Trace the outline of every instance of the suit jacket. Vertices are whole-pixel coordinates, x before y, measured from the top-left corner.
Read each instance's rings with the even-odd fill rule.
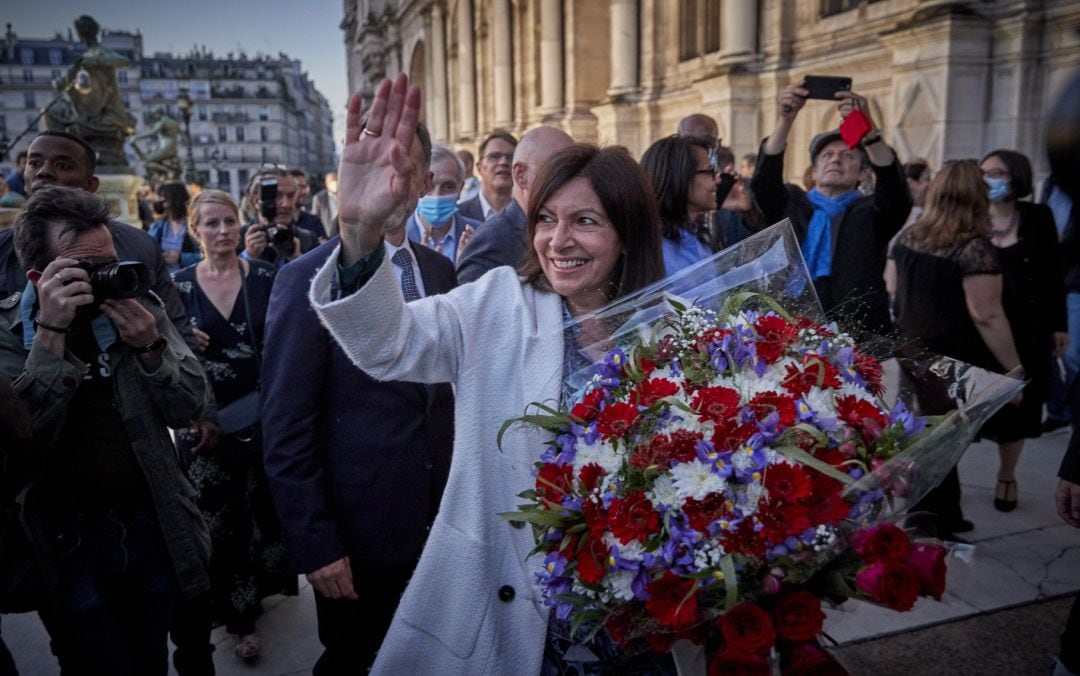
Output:
[[[453,223],[451,227],[452,236],[456,246],[460,242],[460,238],[466,227],[467,226],[472,226],[474,231],[478,232],[482,222],[462,216],[459,212],[453,216]],[[419,247],[422,240],[422,229],[416,218],[415,213],[409,217],[406,227],[407,236],[411,242],[416,242]],[[455,256],[460,259],[462,252],[458,249]],[[458,261],[450,259],[455,265]]]
[[[301,211],[298,215],[295,223],[297,227],[305,229],[314,234],[319,238],[324,240],[328,238],[324,223],[318,215],[305,211]]]
[[[512,200],[506,209],[501,213],[492,217],[483,227],[478,229],[459,258],[458,267],[458,279],[460,283],[472,282],[493,268],[506,265],[516,268],[521,263],[527,246],[525,225],[526,215],[516,200]]]
[[[309,280],[328,259],[333,267],[338,243],[336,238],[283,267],[276,277],[267,314],[262,369],[262,406],[265,471],[297,572],[308,573],[349,554],[354,564],[387,565],[415,562],[437,508],[449,469],[453,435],[453,402],[450,386],[375,381],[353,365],[322,325],[308,301]],[[447,258],[419,246],[413,248],[427,294],[444,293],[455,286],[453,267]]]
[[[891,325],[887,295],[883,279],[888,243],[903,225],[911,208],[912,202],[901,165],[898,160],[886,167],[871,165],[876,176],[874,195],[859,197],[831,225],[832,272],[828,284],[828,293],[818,284],[820,297],[825,310],[839,319],[854,319],[871,331],[887,332]],[[770,155],[765,153],[763,142],[751,184],[752,195],[764,214],[766,223],[772,224],[789,216],[800,243],[804,242],[813,208],[803,189],[783,182],[784,153]]]
[[[311,284],[311,303],[353,362],[377,378],[428,382],[453,381],[460,426],[456,432],[454,459],[445,495],[421,558],[378,654],[372,674],[536,674],[540,670],[549,612],[533,580],[543,564],[541,557],[527,558],[534,545],[531,529],[511,527],[497,515],[517,509],[519,492],[534,486],[533,465],[545,443],[545,432],[519,425],[508,428],[499,449],[496,438],[503,421],[520,415],[531,401],[558,401],[561,389],[563,352],[563,303],[559,296],[522,283],[514,271],[501,267],[472,284],[463,284],[450,293],[404,304],[387,256],[370,280],[351,296],[332,303],[328,288],[336,272],[332,263],[319,270]]]
[[[465,217],[478,221],[482,223],[486,220],[481,202],[479,192],[474,197],[459,203],[459,214]]]

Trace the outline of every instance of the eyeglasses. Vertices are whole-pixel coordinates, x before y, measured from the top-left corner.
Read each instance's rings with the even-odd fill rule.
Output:
[[[513,160],[513,152],[491,152],[485,155],[483,159],[492,163],[497,163],[501,160],[505,160],[509,162]]]
[[[706,169],[699,169],[694,171],[695,176],[698,174],[707,175],[711,177],[715,176],[717,172],[714,166]]]

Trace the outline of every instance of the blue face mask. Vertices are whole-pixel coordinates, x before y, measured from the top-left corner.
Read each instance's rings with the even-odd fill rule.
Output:
[[[1009,179],[1005,178],[1000,178],[984,177],[984,181],[989,189],[988,195],[991,202],[999,202],[1005,199],[1009,193]]]
[[[445,222],[458,212],[457,199],[457,195],[448,195],[440,196],[428,195],[421,198],[418,203],[417,211],[428,223],[434,226],[438,226]]]

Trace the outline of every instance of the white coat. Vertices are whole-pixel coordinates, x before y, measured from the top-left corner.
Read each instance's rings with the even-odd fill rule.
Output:
[[[530,527],[515,528],[497,514],[514,510],[523,502],[517,495],[535,484],[531,472],[544,447],[545,434],[517,425],[505,434],[501,452],[495,442],[503,421],[522,415],[531,401],[559,402],[563,353],[561,298],[523,284],[511,267],[498,268],[473,283],[405,305],[387,257],[371,279],[353,295],[332,302],[331,287],[339,254],[334,253],[312,281],[310,299],[325,326],[356,365],[376,379],[424,382],[452,382],[455,387],[455,440],[450,474],[438,514],[417,567],[398,608],[374,666],[373,674],[538,674],[542,662],[548,616],[533,574],[543,566],[540,555],[526,560],[534,544]],[[365,581],[353,580],[362,602]]]

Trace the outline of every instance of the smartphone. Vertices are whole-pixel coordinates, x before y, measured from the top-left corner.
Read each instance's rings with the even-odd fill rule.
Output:
[[[812,99],[819,99],[835,101],[835,93],[841,91],[851,91],[852,78],[848,77],[820,76],[808,75],[804,79],[803,87],[809,91],[807,98]]]

